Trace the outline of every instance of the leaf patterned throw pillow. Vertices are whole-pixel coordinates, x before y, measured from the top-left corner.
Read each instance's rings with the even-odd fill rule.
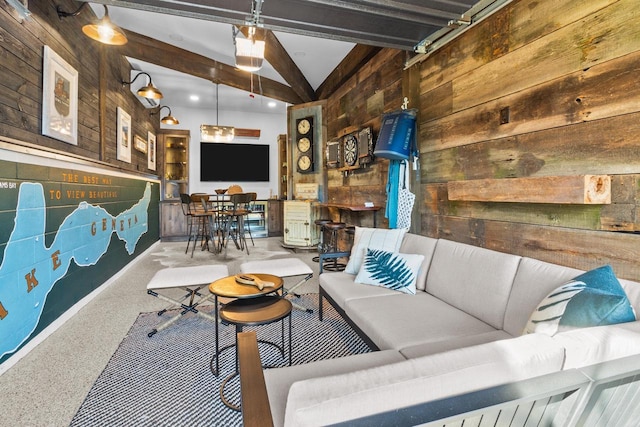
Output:
[[[607,325],[635,321],[636,316],[624,290],[617,279],[611,267],[607,265],[580,275],[551,292],[538,306],[532,314],[525,328],[524,333],[541,333],[552,335],[562,331],[586,327]]]
[[[424,259],[424,255],[414,254],[406,254],[367,248],[362,265],[356,277],[355,282],[369,285],[382,286],[408,294],[416,294],[416,281],[420,267]]]

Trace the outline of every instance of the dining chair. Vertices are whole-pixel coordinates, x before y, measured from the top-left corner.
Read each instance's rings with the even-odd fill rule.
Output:
[[[246,228],[245,229],[247,233],[248,231],[253,247],[255,244],[251,232],[249,215],[250,215],[256,211],[255,206],[255,202],[257,199],[257,193],[253,192],[245,193],[249,196],[248,199],[249,201],[246,203],[245,208],[248,212],[247,212],[245,224]]]
[[[185,254],[187,253],[189,248],[192,236],[194,238],[193,231],[193,216],[191,210],[191,199],[190,195],[184,193],[180,193],[180,196],[182,211],[184,215],[187,222],[187,227],[188,241],[187,246],[185,250]]]
[[[192,220],[191,228],[188,241],[187,252],[192,237],[193,237],[194,243],[191,255],[193,258],[193,254],[198,241],[200,239],[202,250],[209,249],[209,242],[213,236],[211,228],[212,219],[215,214],[216,213],[208,209],[208,195],[204,193],[194,193],[187,196],[189,200],[189,210]],[[215,252],[215,241],[212,242]]]
[[[246,250],[249,255],[249,251],[245,237],[245,219],[249,212],[246,208],[247,204],[251,202],[251,195],[246,193],[236,193],[229,196],[231,205],[230,209],[221,212],[224,218],[224,232],[223,237],[225,249],[229,239],[233,240],[237,248],[241,250]]]

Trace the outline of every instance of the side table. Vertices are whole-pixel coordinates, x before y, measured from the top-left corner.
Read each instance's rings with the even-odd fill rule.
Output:
[[[240,407],[228,401],[225,396],[224,391],[226,384],[239,373],[237,348],[238,342],[238,333],[242,332],[244,326],[256,326],[269,324],[282,320],[281,345],[265,340],[257,340],[259,342],[273,346],[279,350],[283,358],[285,357],[285,340],[284,319],[289,318],[288,339],[288,352],[289,354],[288,363],[291,367],[292,359],[292,326],[291,317],[292,305],[290,301],[281,296],[274,296],[264,296],[256,298],[244,299],[238,299],[231,302],[220,308],[219,313],[221,320],[226,323],[235,325],[236,329],[235,340],[236,353],[235,358],[235,372],[230,375],[221,383],[220,390],[220,396],[222,401],[227,407],[239,411]],[[216,360],[220,354],[215,354]],[[232,346],[224,347],[221,351]]]
[[[219,373],[219,354],[221,350],[219,346],[219,297],[233,298],[238,299],[252,299],[279,292],[282,288],[283,284],[283,278],[274,275],[261,273],[255,275],[264,281],[272,282],[276,286],[270,287],[266,287],[261,290],[253,285],[246,285],[236,282],[235,276],[228,276],[212,282],[209,286],[210,293],[214,295],[215,337],[215,354],[211,362],[211,369],[216,377]],[[215,370],[213,366],[215,359]]]

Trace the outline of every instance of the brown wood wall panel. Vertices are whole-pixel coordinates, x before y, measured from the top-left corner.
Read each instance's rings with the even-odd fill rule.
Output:
[[[640,276],[640,267],[637,262],[637,234],[580,230],[558,227],[549,227],[536,225],[445,216],[438,216],[428,219],[434,223],[439,236],[445,238],[508,253],[539,259],[548,262],[586,270],[610,263],[619,277],[637,281]]]
[[[61,151],[92,160],[105,161],[125,171],[156,174],[147,168],[147,155],[132,149],[132,163],[127,163],[116,160],[116,107],[120,106],[132,116],[132,136],[139,135],[146,140],[148,130],[156,134],[160,124],[150,118],[149,113],[130,91],[128,87],[122,87],[120,82],[123,77],[129,79],[130,66],[124,57],[109,47],[105,48],[106,63],[108,68],[103,74],[100,69],[100,44],[84,36],[80,27],[96,17],[90,9],[73,18],[59,19],[56,12],[57,5],[67,11],[75,11],[79,4],[69,0],[56,1],[44,0],[29,3],[32,19],[22,21],[6,3],[0,3],[0,102],[0,135],[38,145],[46,149]],[[43,51],[43,45],[48,45],[78,71],[78,146],[72,145],[41,135]],[[107,98],[103,112],[100,106],[100,75],[106,78]],[[101,118],[104,114],[105,121],[105,141],[101,140]],[[102,143],[107,151],[104,159],[101,153]]]
[[[473,31],[468,31],[462,35],[453,43],[446,45],[421,64],[421,92],[427,91],[481,66],[510,51],[515,50],[572,23],[580,21],[583,17],[600,10],[620,0],[574,0],[554,1],[520,0],[512,3],[477,25]],[[509,43],[508,50],[502,47],[496,53],[492,41],[496,38],[504,41],[506,33]],[[443,73],[444,68],[447,72]]]
[[[370,125],[376,139],[380,126],[381,113],[399,109],[402,102],[402,70],[405,58],[405,52],[391,49],[382,49],[379,53],[333,94],[328,99],[326,105],[327,129],[327,141],[345,133],[345,129],[350,128],[356,130]],[[345,176],[344,172],[334,169],[328,169],[328,202],[351,204],[362,204],[367,200],[383,206],[386,202],[386,183],[389,160],[377,159],[368,168],[350,172]],[[343,212],[341,218],[348,223],[372,226],[372,214],[351,214]],[[387,222],[382,211],[378,213],[378,226],[387,227]],[[332,212],[335,221],[340,218],[339,211]],[[341,247],[346,244],[346,237],[344,237]],[[377,107],[381,100],[383,108]]]
[[[640,130],[640,112],[636,112],[598,121],[588,122],[493,140],[427,153],[422,156],[422,183],[443,182],[451,180],[585,174],[619,174],[640,173],[640,147],[638,143],[638,137]]]
[[[635,259],[640,237],[639,205],[640,143],[640,88],[636,82],[640,66],[640,17],[636,2],[630,0],[552,1],[519,0],[513,2],[416,66],[420,68],[420,102],[419,143],[421,155],[421,219],[422,233],[584,269],[610,263],[620,277],[640,280],[640,269]],[[590,174],[611,176],[611,204],[590,206],[544,203],[499,203],[448,200],[447,182],[485,179],[507,188],[506,178],[549,177]],[[510,123],[500,125],[500,109],[509,107]]]
[[[531,43],[498,58],[453,80],[453,112],[476,105],[480,102],[505,96],[548,81],[551,76],[561,76],[594,66],[627,54],[640,48],[640,15],[632,12],[637,6],[636,0],[621,0],[609,7],[605,13],[595,13],[556,31],[548,36],[537,39]],[[494,78],[503,70],[508,68],[514,64],[518,64],[518,71],[511,74],[507,80]]]
[[[471,108],[433,120],[424,121],[420,128],[420,138],[422,142],[422,149],[426,152],[469,144],[474,142],[537,131],[572,124],[612,117],[637,111],[640,94],[640,87],[637,83],[637,77],[640,72],[640,52],[635,52],[608,62],[558,78],[527,90],[493,100]],[[421,112],[423,117],[438,117],[450,109],[432,101],[440,98],[450,99],[451,92],[444,93],[443,89],[449,89],[450,85],[444,85],[424,94],[425,111]],[[510,123],[500,124],[500,110],[506,107],[510,108]]]

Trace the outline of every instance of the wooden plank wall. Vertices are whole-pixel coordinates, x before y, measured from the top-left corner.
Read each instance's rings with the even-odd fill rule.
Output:
[[[372,127],[374,138],[377,138],[382,113],[399,109],[402,103],[402,69],[406,56],[405,52],[392,49],[383,49],[343,86],[329,97],[326,104],[327,130],[327,141],[338,137],[345,128],[360,129],[368,126]],[[389,162],[385,159],[376,159],[372,165],[367,168],[346,173],[333,169],[327,169],[328,193],[328,202],[360,205],[367,201],[384,206],[386,199],[385,191]],[[341,218],[345,223],[372,226],[373,216],[369,213],[351,214],[343,211],[341,217],[339,212],[331,210],[330,215],[335,220]],[[388,222],[384,217],[384,209],[377,214],[378,227],[388,227]]]
[[[147,131],[158,134],[159,126],[157,115],[153,121],[149,113],[130,91],[120,83],[122,79],[130,80],[130,67],[125,58],[109,47],[87,38],[81,31],[82,26],[96,18],[91,9],[86,7],[79,16],[59,19],[55,10],[58,5],[65,11],[75,11],[80,3],[68,0],[38,0],[29,2],[32,19],[22,20],[14,9],[5,2],[0,2],[0,136],[38,145],[44,148],[60,151],[91,160],[103,162],[127,172],[157,174],[147,168],[147,155],[132,148],[131,164],[116,159],[116,148],[117,106],[121,107],[132,116],[132,139],[136,134],[147,140]],[[78,71],[79,78],[78,105],[78,146],[73,145],[41,135],[43,45],[47,45]],[[101,84],[107,99],[100,99]]]
[[[422,233],[583,269],[610,263],[620,277],[640,280],[640,263],[636,260],[640,243],[640,98],[640,11],[636,0],[517,0],[416,65],[420,73],[420,133],[422,204],[420,209]],[[611,205],[586,205],[477,202],[447,200],[447,182],[484,179],[501,179],[590,174],[611,175]],[[500,111],[509,107],[510,122],[500,125]]]

